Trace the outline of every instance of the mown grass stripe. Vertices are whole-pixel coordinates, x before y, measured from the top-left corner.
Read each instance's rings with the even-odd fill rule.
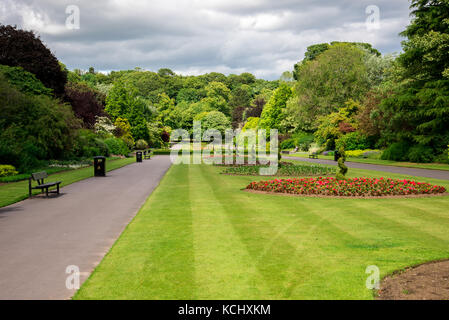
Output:
[[[267,292],[265,285],[261,280],[252,258],[248,254],[240,239],[236,234],[227,218],[225,210],[212,191],[215,185],[211,183],[210,177],[206,174],[207,166],[190,166],[189,170],[194,237],[195,269],[198,298],[203,299],[237,299],[244,297],[251,299],[262,299]]]

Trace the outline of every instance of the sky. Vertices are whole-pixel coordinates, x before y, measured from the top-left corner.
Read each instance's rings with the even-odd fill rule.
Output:
[[[337,41],[369,42],[384,54],[400,52],[402,37],[398,35],[410,22],[409,0],[202,0],[77,0],[0,0],[0,23],[15,25],[23,29],[36,31],[58,59],[70,69],[78,68],[85,70],[92,66],[98,71],[124,70],[138,68],[155,71],[161,68],[169,68],[179,74],[196,75],[214,71],[226,74],[248,72],[268,80],[278,79],[284,71],[291,71],[296,62],[302,60],[308,46],[318,43]]]

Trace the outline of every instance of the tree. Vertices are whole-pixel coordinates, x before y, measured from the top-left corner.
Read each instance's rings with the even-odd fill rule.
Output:
[[[131,97],[122,81],[117,81],[114,85],[106,99],[106,105],[105,110],[111,117],[113,121],[119,117],[128,113],[132,98]]]
[[[205,89],[206,89],[207,97],[214,98],[221,98],[228,102],[230,97],[231,92],[229,88],[224,84],[220,82],[213,81],[207,85]]]
[[[238,87],[233,90],[232,91],[230,96],[229,105],[231,109],[237,107],[245,107],[243,108],[249,107],[251,102],[252,96],[252,91],[250,86],[245,84]]]
[[[61,104],[57,99],[44,95],[35,95],[28,93],[23,93],[13,86],[0,73],[0,163],[13,165],[21,171],[32,169],[42,165],[42,160],[70,157],[75,144],[76,132],[80,126],[80,122],[74,115],[69,105]]]
[[[53,89],[54,94],[60,97],[64,94],[65,85],[67,81],[67,73],[61,67],[57,59],[53,54],[32,31],[28,31],[20,30],[15,27],[2,25],[0,23],[0,64],[14,67],[18,66],[33,74],[48,88]]]
[[[314,60],[320,55],[329,49],[336,44],[345,44],[350,45],[361,48],[365,50],[372,55],[379,57],[382,55],[377,49],[373,48],[371,44],[367,43],[353,42],[341,42],[335,41],[330,44],[326,43],[316,44],[309,46],[306,51],[304,59],[300,62],[294,65],[293,77],[295,80],[299,80],[298,75],[299,77],[299,70],[306,62]]]
[[[294,120],[294,126],[303,131],[309,131],[317,128],[318,124],[317,120],[320,116],[324,116],[336,111],[349,99],[360,100],[370,88],[370,82],[365,62],[367,52],[351,44],[334,44],[329,49],[322,53],[315,59],[311,61],[307,61],[299,70],[299,80],[295,87],[295,91],[297,98],[295,104],[289,104],[288,112]]]
[[[131,126],[131,132],[135,140],[144,139],[148,139],[148,132],[145,115],[148,109],[146,101],[137,95],[137,90],[131,86],[126,87],[123,81],[119,80],[114,85],[106,99],[106,106],[105,110],[111,117],[114,121],[119,117],[127,119]]]
[[[354,118],[354,116],[360,108],[360,104],[350,99],[346,104],[346,106],[341,108],[337,111],[325,116],[321,116],[319,119],[319,124],[318,128],[315,133],[316,140],[321,143],[325,143],[327,150],[335,150],[335,141],[347,133],[354,132],[357,128],[357,124]]]
[[[158,75],[162,77],[171,77],[177,75],[170,69],[166,68],[162,68],[158,70]]]
[[[0,65],[0,71],[8,81],[8,82],[16,87],[20,92],[36,95],[43,95],[52,96],[53,91],[50,89],[45,87],[42,82],[37,79],[34,74],[31,73],[24,70],[20,67],[12,67]]]
[[[221,134],[224,134],[226,129],[230,129],[230,123],[228,118],[222,113],[218,111],[210,111],[212,112],[207,112],[199,114],[195,119],[196,120],[201,121],[201,126],[203,131],[208,130],[212,130],[214,129],[220,131]]]
[[[422,149],[431,148],[437,154],[442,154],[446,150],[449,140],[449,49],[449,2],[444,0],[413,0],[411,6],[413,18],[411,23],[402,34],[408,38],[403,43],[403,52],[398,59],[401,69],[402,81],[393,88],[394,94],[382,101],[381,109],[384,114],[385,128],[382,133],[391,143],[396,142],[409,145],[418,144]]]
[[[242,130],[242,131],[251,130],[251,129],[256,130],[258,128],[260,120],[260,118],[256,117],[249,117]]]
[[[280,85],[280,87],[274,91],[273,95],[265,106],[262,112],[259,126],[263,129],[281,129],[281,123],[284,117],[283,110],[286,106],[287,100],[291,97],[293,93],[290,87],[284,83]]]
[[[66,86],[65,92],[66,96],[66,100],[70,103],[75,114],[78,118],[82,119],[85,127],[88,128],[93,128],[96,121],[96,117],[100,117],[105,115],[104,104],[105,100],[105,96],[99,92],[82,83],[73,83],[69,82]]]
[[[121,139],[127,144],[128,148],[132,149],[134,146],[134,141],[133,137],[131,133],[131,126],[128,120],[124,118],[119,117],[115,120],[114,124],[115,128],[114,135],[119,138]]]

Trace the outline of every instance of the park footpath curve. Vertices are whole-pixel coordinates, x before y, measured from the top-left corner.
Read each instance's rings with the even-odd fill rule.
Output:
[[[400,167],[384,165],[371,164],[352,162],[345,162],[345,164],[348,168],[352,168],[370,170],[378,171],[401,174],[413,176],[432,178],[436,179],[449,180],[449,171],[442,170],[424,169],[418,168]],[[297,157],[282,156],[283,159],[301,161],[311,163],[315,163],[327,165],[336,165],[336,162],[331,160],[317,159],[312,159]]]
[[[134,217],[147,198],[157,186],[171,165],[170,156],[157,156],[142,163],[136,163],[108,172],[106,177],[91,178],[63,187],[59,196],[42,197],[38,196],[0,209],[0,299],[70,299],[77,290],[72,288],[74,269],[66,270],[70,266],[77,266],[80,271],[80,283],[83,283],[108,251],[127,225]],[[69,285],[67,289],[66,280]]]

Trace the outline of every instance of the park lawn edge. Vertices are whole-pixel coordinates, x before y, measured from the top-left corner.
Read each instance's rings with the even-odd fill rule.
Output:
[[[88,283],[91,279],[97,272],[98,268],[105,259],[109,256],[112,251],[116,246],[124,233],[127,231],[130,226],[141,212],[146,205],[150,200],[152,196],[157,190],[160,186],[163,180],[165,180],[168,172],[171,170],[173,166],[170,166],[158,183],[151,193],[147,197],[145,200],[136,212],[136,213],[129,222],[123,229],[118,236],[111,247],[107,251],[105,255],[102,258],[97,265],[95,265],[87,279],[83,283],[77,291],[72,295],[71,300],[83,300],[77,298],[84,286],[88,285]]]
[[[92,171],[93,166],[90,166],[71,170],[65,170],[49,175],[49,178],[56,176],[62,180],[61,188],[80,181],[90,178],[94,176],[93,169]],[[28,180],[21,180],[21,181],[6,183],[0,186],[0,195],[9,191],[6,189],[11,189],[19,186],[24,185],[25,193],[17,196],[10,200],[2,201],[0,198],[0,208],[2,208],[16,203],[28,199]],[[107,162],[106,169],[106,173],[114,170],[119,169],[130,164],[134,163],[134,158],[125,158],[123,159],[117,159]],[[73,180],[69,180],[69,182],[64,182],[64,176],[70,176],[83,170],[90,172],[83,176],[74,178]],[[41,193],[37,190],[33,191],[33,195]],[[113,164],[111,169],[111,163]]]
[[[449,165],[442,163],[432,163],[424,164],[404,162],[396,162],[387,160],[373,159],[363,159],[351,157],[347,157],[347,162],[352,162],[366,164],[379,165],[395,167],[412,168],[434,170],[449,171]],[[307,154],[296,153],[294,154],[284,155],[288,157],[304,158],[308,158]],[[333,156],[328,156],[318,155],[318,159],[325,160],[333,160]],[[385,163],[382,161],[388,161]],[[434,167],[436,166],[440,166],[442,167]]]
[[[88,287],[91,280],[98,272],[102,272],[104,271],[99,269],[108,256],[110,256],[114,248],[116,248],[123,236],[129,229],[130,226],[134,223],[136,218],[142,213],[143,209],[152,198],[151,197],[160,189],[160,185],[165,181],[167,174],[171,170],[173,170],[173,165],[166,173],[155,189],[152,194],[151,193],[130,222],[125,228],[105,255],[100,262],[82,285],[80,289],[74,295],[72,299],[76,300],[91,299],[103,299],[96,297],[89,297],[89,293],[87,297],[83,297],[83,288]],[[423,261],[419,259],[408,264],[399,266],[398,268],[393,270],[383,271],[381,275],[381,281],[385,278],[392,274],[394,274],[401,270],[415,266],[435,261],[445,260],[449,259],[447,255],[436,257],[433,258],[435,259]],[[399,178],[412,177],[407,175],[361,169],[355,169],[350,171],[352,171],[352,175],[366,175],[379,176],[382,174],[394,176]],[[378,290],[374,289],[370,290],[371,294],[369,299],[375,299]],[[425,180],[437,181],[441,179],[425,178]],[[380,199],[367,199],[367,201],[376,201]],[[449,183],[447,180],[443,180],[445,185]],[[242,191],[241,190],[236,190],[236,192]],[[418,178],[424,179],[421,177],[415,177]]]

